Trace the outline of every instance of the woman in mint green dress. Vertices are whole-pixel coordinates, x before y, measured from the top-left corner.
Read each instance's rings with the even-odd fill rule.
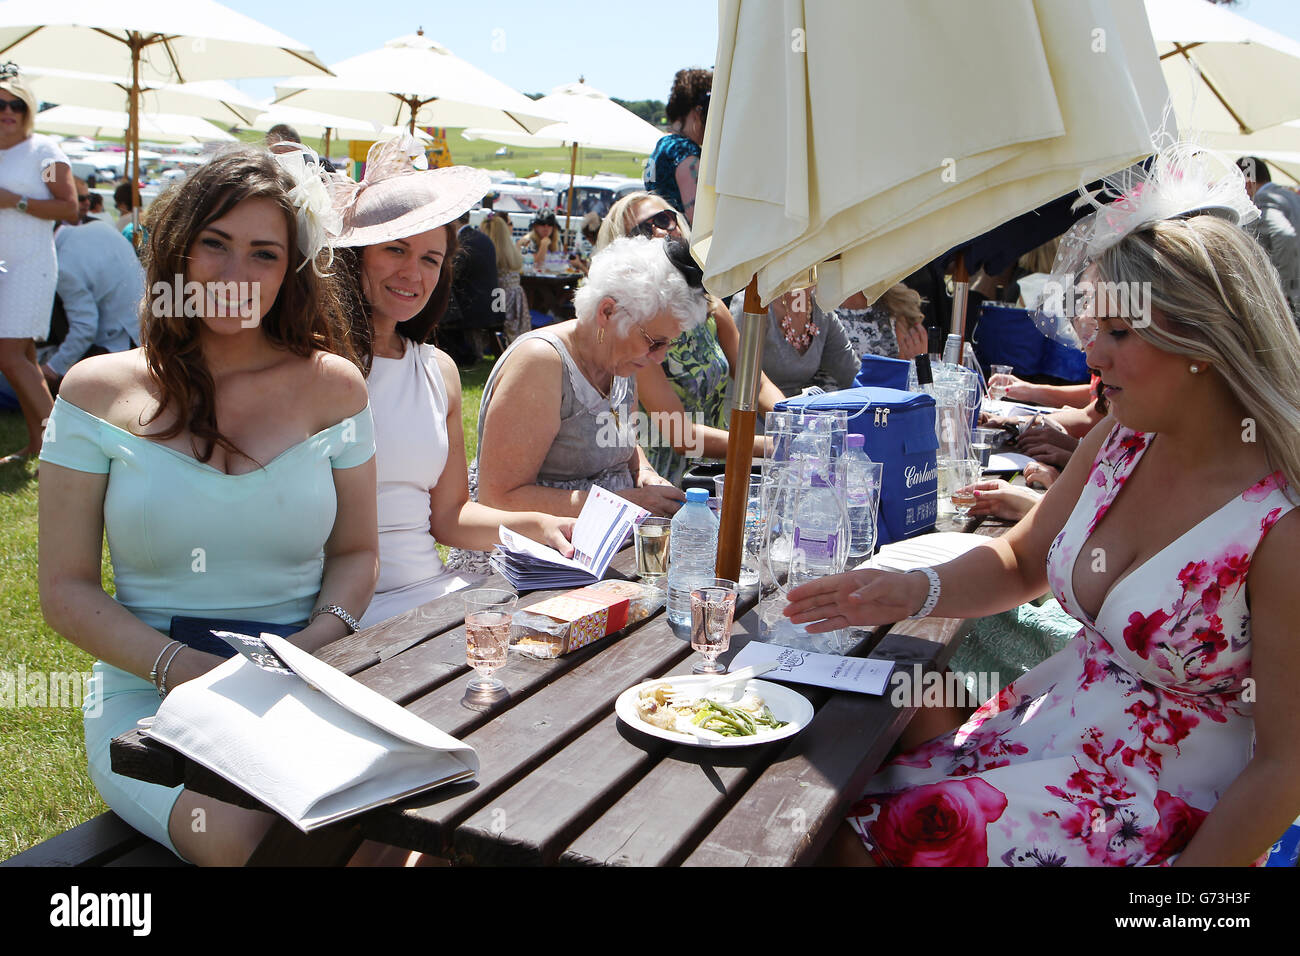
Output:
[[[172,616],[236,619],[301,627],[290,640],[309,652],[348,634],[372,598],[377,566],[376,492],[372,427],[364,379],[351,357],[323,247],[328,203],[321,182],[297,153],[284,158],[249,149],[218,157],[156,203],[146,259],[148,280],[141,349],[88,359],[69,370],[47,429],[40,486],[40,588],[43,611],[50,626],[98,659],[84,711],[90,777],[108,805],[131,825],[194,863],[242,864],[269,827],[271,818],[186,791],[147,784],[111,772],[108,742],[154,713],[167,690],[220,664],[220,659],[167,640]],[[101,588],[101,541],[106,531],[117,590],[112,597]]]

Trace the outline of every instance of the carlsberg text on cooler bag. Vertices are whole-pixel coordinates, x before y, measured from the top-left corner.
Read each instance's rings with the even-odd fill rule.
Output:
[[[881,387],[863,386],[820,395],[789,398],[777,407],[781,410],[846,410],[848,417],[848,431],[864,435],[864,451],[871,460],[884,465],[876,547],[933,530],[937,513],[936,426],[935,399],[928,394]]]

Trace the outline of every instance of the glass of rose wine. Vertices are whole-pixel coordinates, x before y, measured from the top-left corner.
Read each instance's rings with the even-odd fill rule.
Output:
[[[948,483],[953,509],[960,518],[966,518],[976,502],[974,485],[978,483],[982,472],[980,459],[957,459],[947,462],[949,468]]]
[[[701,580],[691,591],[691,606],[692,618],[691,641],[692,648],[703,655],[704,659],[693,666],[692,672],[698,674],[726,674],[726,667],[717,663],[717,657],[728,649],[731,629],[739,587],[735,581],[719,578]]]
[[[483,588],[466,592],[464,597],[467,662],[477,673],[466,687],[471,694],[494,695],[505,691],[504,683],[492,675],[505,665],[510,641],[511,620],[517,599],[516,593],[502,589]]]

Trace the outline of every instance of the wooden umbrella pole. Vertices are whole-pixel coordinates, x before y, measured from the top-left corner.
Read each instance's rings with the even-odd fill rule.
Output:
[[[743,550],[745,513],[748,503],[748,487],[752,461],[766,314],[757,291],[756,274],[746,288],[731,413],[716,563],[716,575],[738,582]]]
[[[576,169],[576,160],[578,145],[574,142],[571,148],[571,169],[567,200],[565,239],[565,250],[571,249],[570,236],[572,225],[574,182]]]
[[[324,132],[323,151],[324,149],[324,158],[328,161],[330,149],[331,127],[325,127]]]
[[[139,101],[140,94],[139,77],[139,61],[143,40],[139,35],[132,33],[130,42],[132,62],[132,84],[129,99],[129,117],[127,143],[130,158],[132,211],[132,243],[135,248],[139,247],[141,240],[141,231],[139,223],[139,215],[141,200],[139,188]]]
[[[961,341],[959,346],[958,363],[962,364],[964,360],[966,313],[967,299],[969,287],[969,274],[963,253],[958,255],[953,273],[954,285],[953,312],[951,330],[960,336]]]

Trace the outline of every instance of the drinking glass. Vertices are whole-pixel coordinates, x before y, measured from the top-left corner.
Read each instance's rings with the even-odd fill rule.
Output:
[[[975,498],[973,486],[979,481],[982,469],[979,459],[955,459],[948,462],[947,486],[953,508],[957,515],[962,518],[966,517],[975,503]]]
[[[728,649],[738,590],[737,583],[728,579],[712,578],[700,582],[691,592],[691,608],[692,618],[691,647],[703,655],[703,659],[692,668],[692,672],[698,674],[726,674],[726,668],[717,662],[717,656]]]
[[[476,675],[467,685],[468,691],[474,694],[496,695],[504,691],[506,686],[492,674],[505,665],[510,641],[511,620],[517,599],[516,593],[502,589],[483,588],[469,591],[464,595],[467,663],[475,669]]]
[[[637,569],[639,577],[651,584],[657,585],[666,577],[669,566],[671,527],[671,519],[656,517],[647,517],[634,529]]]
[[[990,366],[990,381],[995,377],[999,375],[1013,375],[1013,366],[1007,365],[995,364]],[[989,385],[989,397],[995,400],[1000,400],[1004,398],[1006,394],[1005,385]]]

